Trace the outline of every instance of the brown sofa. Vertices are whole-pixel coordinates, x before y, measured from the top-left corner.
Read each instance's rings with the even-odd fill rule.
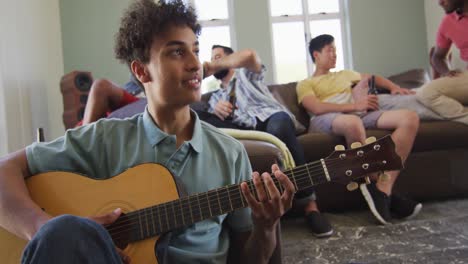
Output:
[[[447,121],[422,121],[411,154],[395,186],[397,192],[406,194],[420,201],[424,201],[464,196],[468,196],[468,126],[459,123]],[[316,187],[320,209],[326,211],[337,211],[360,208],[366,206],[359,191],[348,192],[345,185],[333,183],[327,183]],[[298,134],[298,140],[304,148],[306,161],[311,162],[327,157],[334,149],[335,145],[346,145],[343,137],[319,133],[311,133],[303,132]],[[282,158],[280,150],[268,143],[249,140],[242,140],[246,148],[254,170],[263,171],[268,171],[273,162],[279,162]],[[307,129],[309,125],[309,117],[304,108],[297,103],[296,82],[285,84],[269,85],[269,89],[277,100],[284,105],[295,115],[297,120]],[[411,88],[419,87],[430,80],[428,74],[423,70],[415,69],[388,78],[402,87]],[[391,131],[375,130],[367,130],[368,136],[374,136],[378,138],[391,133]],[[202,97],[205,102],[209,99],[209,94]]]
[[[404,193],[422,201],[463,196],[467,196],[468,192],[468,126],[456,122],[442,121],[427,122],[421,122],[411,155],[408,159],[396,185],[396,191]],[[319,207],[324,211],[342,210],[363,207],[365,203],[358,191],[348,192],[343,184],[328,183],[317,187]],[[328,156],[333,150],[335,145],[345,145],[344,138],[325,134],[303,132],[298,134],[298,139],[304,148],[307,163]],[[272,163],[281,163],[282,158],[282,152],[272,144],[253,140],[241,140],[246,148],[254,170],[263,171],[269,171]],[[278,101],[287,106],[301,124],[307,129],[309,125],[309,118],[303,107],[297,103],[295,83],[275,85],[269,85],[269,89]],[[403,87],[412,88],[420,86],[429,80],[428,74],[423,70],[412,70],[388,78]],[[146,103],[144,99],[113,112],[110,116],[121,118],[130,116],[143,110]],[[392,131],[368,130],[368,136],[374,136],[378,138],[390,133]],[[205,94],[202,98],[202,102],[192,106],[196,108],[205,107],[210,94]]]
[[[411,154],[407,160],[404,168],[395,186],[397,192],[403,193],[422,201],[464,196],[468,196],[468,126],[459,123],[447,121],[422,121]],[[366,205],[359,191],[349,192],[342,184],[328,183],[317,187],[318,202],[321,210],[342,210],[362,207]],[[319,133],[303,133],[298,135],[298,140],[304,148],[306,161],[311,162],[327,156],[334,150],[334,146],[339,144],[346,145],[343,137]],[[277,100],[287,106],[295,115],[299,122],[308,128],[309,118],[303,107],[297,104],[296,83],[290,83],[279,85],[270,85],[269,88]],[[424,70],[412,70],[388,78],[403,87],[412,88],[419,87],[430,79]],[[392,132],[380,130],[368,130],[367,135],[379,138]],[[253,167],[266,168],[267,164],[260,165],[255,163]],[[273,152],[269,154],[263,153],[261,155],[267,156],[276,154]]]

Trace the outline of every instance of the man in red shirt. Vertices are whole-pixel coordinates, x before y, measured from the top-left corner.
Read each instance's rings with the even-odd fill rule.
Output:
[[[100,118],[107,116],[109,113],[126,105],[134,102],[145,96],[142,86],[136,78],[132,75],[130,75],[130,80],[122,87],[106,79],[99,79],[93,82],[88,97],[83,119],[75,125],[78,126],[85,125],[96,121]]]
[[[440,6],[444,9],[446,13],[440,25],[437,33],[435,50],[431,59],[431,63],[435,69],[442,77],[427,84],[421,88],[417,95],[419,101],[443,117],[449,120],[461,122],[468,125],[468,71],[456,69],[452,70],[448,67],[447,58],[447,54],[449,53],[452,43],[460,50],[460,55],[462,60],[468,63],[468,0],[439,0]]]

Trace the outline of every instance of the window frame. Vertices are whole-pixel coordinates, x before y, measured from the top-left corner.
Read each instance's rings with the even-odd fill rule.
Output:
[[[214,18],[207,20],[203,20],[199,19],[198,21],[202,28],[202,35],[203,33],[203,28],[212,27],[228,26],[229,27],[229,31],[231,43],[231,47],[235,50],[237,50],[237,44],[235,27],[234,18],[234,0],[226,0],[227,2],[228,14],[228,18],[226,19]],[[190,5],[191,6],[195,8],[195,0],[186,0]]]
[[[304,37],[305,43],[304,48],[306,51],[306,63],[308,76],[312,76],[314,69],[314,64],[311,59],[308,49],[308,45],[311,39],[310,21],[338,19],[340,22],[343,52],[343,58],[344,68],[353,70],[353,63],[351,43],[350,38],[351,40],[349,21],[348,6],[349,8],[348,0],[338,0],[339,7],[339,11],[335,12],[315,14],[309,14],[309,5],[308,0],[301,0],[302,8],[302,14],[294,15],[287,15],[273,16],[271,12],[271,0],[268,0],[268,4],[270,15],[270,31],[271,39],[270,41],[272,49],[272,59],[274,66],[274,80],[276,84],[278,80],[276,69],[276,65],[275,46],[273,34],[273,26],[275,23],[294,22],[302,22],[304,27]]]

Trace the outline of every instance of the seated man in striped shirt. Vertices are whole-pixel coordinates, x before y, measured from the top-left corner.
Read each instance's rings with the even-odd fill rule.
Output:
[[[212,55],[211,62],[204,62],[204,78],[213,75],[221,81],[220,89],[214,92],[210,98],[208,111],[216,116],[221,123],[230,122],[242,129],[249,129],[262,131],[272,134],[284,142],[290,151],[297,165],[305,165],[305,159],[302,147],[298,142],[295,134],[294,115],[288,111],[286,107],[277,102],[269,91],[263,80],[265,69],[255,51],[248,49],[235,52],[229,47],[214,45],[212,49]],[[318,237],[329,237],[334,232],[327,219],[321,215],[316,204],[313,190],[300,191],[295,196],[297,205],[303,206],[306,220],[312,232]],[[214,122],[210,123],[216,126]]]

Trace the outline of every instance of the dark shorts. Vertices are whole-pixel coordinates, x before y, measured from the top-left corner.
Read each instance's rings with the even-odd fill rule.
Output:
[[[335,112],[331,112],[333,113],[328,113],[316,116],[311,119],[309,128],[309,132],[314,132],[331,133],[333,132],[332,128],[332,124],[335,118],[340,115],[342,115],[345,113]],[[372,111],[360,114],[347,113],[350,115],[355,115],[360,117],[362,121],[365,128],[377,128],[377,122],[380,117],[385,111],[379,110],[377,111]]]

